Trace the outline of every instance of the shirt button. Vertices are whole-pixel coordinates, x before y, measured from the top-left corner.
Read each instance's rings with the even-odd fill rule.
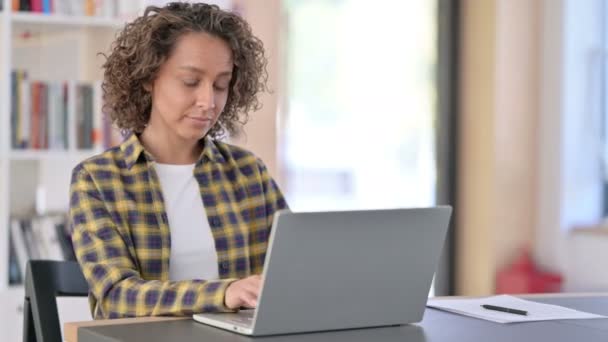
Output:
[[[213,227],[218,227],[219,225],[219,219],[215,218],[214,219],[213,217],[212,222]]]
[[[226,270],[228,269],[229,265],[230,264],[226,261],[223,262],[222,261],[220,265],[221,269]]]

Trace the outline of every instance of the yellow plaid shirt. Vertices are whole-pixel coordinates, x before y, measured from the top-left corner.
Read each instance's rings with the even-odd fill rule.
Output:
[[[199,312],[228,311],[224,304],[225,288],[234,280],[262,272],[273,215],[276,211],[287,207],[284,198],[262,162],[248,151],[207,137],[203,139],[204,147],[194,169],[194,176],[199,185],[201,196],[215,242],[218,258],[219,279],[176,281],[169,281],[170,231],[159,181],[153,167],[153,157],[145,150],[135,134],[130,134],[122,144],[77,165],[73,170],[70,192],[70,218],[74,250],[90,289],[89,301],[94,318],[110,318],[167,315],[188,315]]]

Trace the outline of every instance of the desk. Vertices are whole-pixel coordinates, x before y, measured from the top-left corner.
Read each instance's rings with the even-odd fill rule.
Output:
[[[66,331],[77,329],[77,340],[67,340],[71,342],[97,342],[138,341],[154,342],[161,341],[208,341],[243,342],[247,341],[264,342],[310,342],[315,341],[348,342],[369,341],[379,342],[392,341],[430,342],[459,341],[473,341],[512,342],[541,341],[564,342],[581,341],[590,342],[599,341],[608,342],[608,319],[550,321],[512,324],[500,324],[449,313],[433,309],[427,308],[422,322],[417,324],[392,327],[361,329],[317,333],[260,337],[247,337],[204,325],[189,319],[165,319],[152,322],[142,322],[140,318],[127,320],[130,324],[79,325],[79,323],[66,323]],[[527,299],[544,303],[554,304],[608,316],[608,295],[574,295],[572,296],[526,296]]]

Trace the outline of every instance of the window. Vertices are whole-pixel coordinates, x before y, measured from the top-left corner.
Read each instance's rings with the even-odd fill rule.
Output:
[[[287,96],[283,110],[281,152],[284,163],[286,197],[292,209],[298,211],[359,209],[426,206],[435,204],[436,170],[435,131],[437,91],[436,85],[437,2],[427,0],[403,1],[382,0],[371,2],[359,0],[287,0],[285,4],[288,19],[287,23],[286,52],[287,56],[286,79]]]

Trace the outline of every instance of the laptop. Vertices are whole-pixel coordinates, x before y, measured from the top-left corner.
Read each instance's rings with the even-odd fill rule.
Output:
[[[418,322],[422,320],[431,284],[442,250],[452,210],[449,206],[427,208],[296,213],[284,210],[275,214],[262,276],[262,286],[256,308],[235,313],[203,313],[193,315],[193,319],[205,324],[246,335],[258,336],[398,325]]]

